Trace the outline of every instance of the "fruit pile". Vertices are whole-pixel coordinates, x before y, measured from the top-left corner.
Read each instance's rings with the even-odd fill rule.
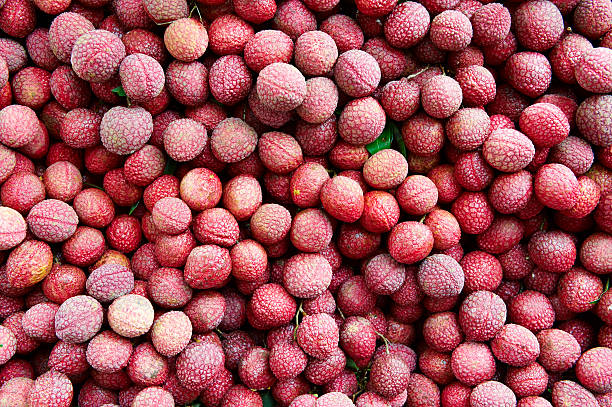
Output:
[[[103,0],[0,0],[0,406],[18,407],[526,407],[612,407],[612,166],[612,2],[608,0],[416,0]]]

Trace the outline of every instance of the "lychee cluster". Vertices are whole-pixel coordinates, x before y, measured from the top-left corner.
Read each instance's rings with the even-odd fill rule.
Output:
[[[612,407],[612,76],[612,3],[608,0],[256,0],[0,0],[0,407]]]

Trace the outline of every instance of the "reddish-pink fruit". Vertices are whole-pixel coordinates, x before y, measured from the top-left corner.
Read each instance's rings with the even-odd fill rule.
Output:
[[[574,336],[566,332],[559,329],[546,329],[541,331],[536,335],[540,346],[540,355],[537,361],[549,372],[563,372],[571,368],[580,356],[581,351],[580,346]]]
[[[360,218],[364,207],[363,191],[357,182],[349,178],[341,176],[337,176],[324,183],[321,189],[321,201],[324,209],[333,217],[344,222],[354,222]]]
[[[573,20],[573,25],[577,31],[583,34],[590,39],[595,39],[600,37],[610,30],[612,27],[612,8],[608,2],[597,0],[586,0],[584,1],[579,1],[575,9]]]
[[[553,383],[552,394],[552,399],[553,405],[579,405],[587,407],[597,407],[599,404],[593,394],[583,387],[576,383],[570,380],[561,380]]]
[[[330,73],[338,57],[338,50],[332,37],[327,33],[320,31],[309,31],[299,36],[295,45],[295,63],[297,67],[303,74],[311,76],[321,76]]]
[[[87,280],[86,287],[88,294],[102,302],[109,302],[121,296],[130,292],[134,287],[134,276],[132,272],[124,266],[117,264],[109,263],[101,266],[91,272]]]
[[[582,269],[572,269],[562,276],[559,282],[558,292],[561,303],[571,311],[576,312],[585,312],[594,307],[596,302],[600,299],[604,289],[601,279],[596,275]]]
[[[256,87],[258,97],[265,106],[273,110],[288,111],[298,107],[303,101],[306,95],[306,84],[305,79],[298,69],[291,65],[279,62],[270,64],[261,70],[258,77]]]
[[[561,109],[556,106],[549,103],[537,103],[530,106],[522,112],[519,121],[519,125],[522,132],[530,138],[536,147],[541,148],[551,147],[563,141],[569,134],[570,126],[567,118]]]
[[[545,0],[532,0],[523,4],[515,10],[514,16],[517,36],[520,43],[527,48],[534,51],[545,51],[553,47],[559,40],[564,30],[563,18],[560,11],[552,2]]]
[[[528,290],[521,293],[513,298],[508,307],[508,315],[511,322],[521,325],[535,332],[552,327],[555,319],[555,313],[549,299],[543,294],[539,292]]]
[[[499,331],[491,342],[491,348],[497,359],[512,366],[526,366],[534,362],[540,354],[540,346],[536,337],[533,333],[526,328],[522,326],[514,324],[507,324]]]
[[[303,161],[302,150],[297,140],[288,134],[280,132],[268,132],[261,135],[258,142],[258,154],[264,166],[268,169],[276,174],[286,174],[291,172],[297,168]]]
[[[370,380],[369,384],[373,390],[384,397],[391,398],[397,396],[407,388],[410,378],[410,370],[403,357],[395,354],[385,354],[375,359],[372,365],[370,373]]]
[[[492,132],[483,144],[483,155],[486,161],[494,168],[504,172],[515,172],[524,168],[531,162],[535,154],[535,148],[532,141],[521,132],[511,129],[499,129]]]
[[[280,284],[264,284],[254,290],[250,301],[247,307],[247,314],[250,322],[262,329],[270,329],[279,327],[288,323],[294,318],[297,307],[295,300]]]
[[[73,387],[69,378],[64,374],[55,370],[51,370],[41,375],[35,380],[30,392],[29,402],[28,406],[36,406],[40,407],[47,406],[68,407],[71,405],[73,397]]]
[[[538,171],[535,177],[534,184],[535,193],[540,202],[553,209],[560,210],[566,210],[574,206],[577,202],[579,190],[579,185],[575,175],[570,169],[561,164],[544,164]]]
[[[384,129],[386,119],[384,110],[377,100],[371,97],[363,97],[365,98],[355,99],[346,104],[340,115],[338,123],[338,131],[343,140],[350,144],[359,146],[368,144],[378,138]]]
[[[100,129],[100,133],[102,144],[111,152],[121,155],[125,155],[130,154],[140,149],[149,139],[153,131],[153,124],[151,114],[142,108],[138,107],[127,108],[121,107],[113,107],[107,112],[103,116]]]
[[[448,297],[457,295],[462,291],[464,284],[464,275],[461,267],[458,262],[449,256],[441,254],[435,254],[426,258],[419,266],[417,278],[420,287],[426,295],[436,298]]]
[[[433,247],[434,241],[433,235],[430,229],[426,225],[413,221],[406,221],[398,224],[394,227],[389,235],[388,244],[390,255],[397,261],[407,264],[411,264],[424,259],[431,251]]]
[[[350,96],[358,98],[370,95],[379,83],[381,76],[380,68],[376,60],[371,55],[364,51],[358,50],[351,50],[343,53],[339,56],[334,69],[334,75],[335,81],[340,89]]]
[[[176,370],[178,378],[182,385],[189,389],[200,390],[204,389],[213,379],[219,370],[223,367],[224,361],[224,354],[219,346],[211,343],[197,342],[188,345],[178,356],[176,362]]]
[[[476,386],[473,390],[470,396],[470,407],[487,407],[491,406],[502,407],[516,406],[516,397],[512,390],[502,383],[497,381],[487,381]]]
[[[223,162],[231,163],[241,161],[250,155],[255,149],[257,145],[257,134],[253,128],[240,119],[236,118],[228,118],[219,123],[212,133],[210,140],[212,151],[216,158]]]
[[[140,53],[134,53],[124,58],[119,68],[119,75],[123,89],[131,101],[138,103],[150,102],[161,94],[164,86],[165,78],[163,69],[157,60],[148,55]]]
[[[339,341],[339,330],[333,318],[328,314],[314,314],[305,316],[300,323],[297,329],[297,342],[304,351],[310,355],[319,359],[324,359],[332,356],[333,352],[337,349]]]
[[[125,46],[119,37],[105,30],[93,30],[85,33],[79,37],[74,44],[71,54],[71,61],[72,67],[76,74],[82,79],[91,82],[102,82],[106,81],[116,74],[122,61],[126,55]]]
[[[51,269],[53,260],[53,256],[49,245],[43,242],[35,240],[27,240],[12,250],[6,261],[6,274],[10,285],[17,288],[22,288],[29,287],[44,279]]]
[[[506,320],[507,311],[506,306],[501,297],[489,291],[476,291],[465,298],[459,310],[459,323],[468,340],[481,341],[491,340],[500,330],[503,326]]]
[[[428,31],[430,26],[430,17],[427,9],[419,3],[413,2],[405,2],[395,7],[384,23],[384,29],[385,37],[392,46],[400,48],[408,48],[417,44],[420,40],[424,38]]]
[[[576,363],[576,375],[581,384],[591,391],[599,393],[609,393],[612,387],[612,372],[610,369],[610,361],[612,357],[612,349],[603,346],[593,348],[583,353]]]
[[[408,172],[408,164],[404,156],[396,150],[390,149],[384,149],[371,156],[365,163],[363,167],[363,175],[367,183],[374,188],[384,190],[396,187],[405,179]]]
[[[426,82],[421,88],[421,103],[426,113],[435,118],[448,118],[459,109],[462,101],[462,90],[458,82],[454,79],[448,76],[441,75],[437,75]]]
[[[198,20],[191,18],[182,18],[172,22],[165,31],[164,36],[164,43],[168,51],[172,56],[181,61],[188,62],[194,61],[202,56],[208,47],[209,40],[206,28]]]
[[[490,380],[494,375],[496,370],[494,357],[490,349],[486,344],[474,342],[464,342],[453,351],[451,358],[451,366],[453,373],[458,380],[465,384],[472,386],[477,385],[485,381]]]

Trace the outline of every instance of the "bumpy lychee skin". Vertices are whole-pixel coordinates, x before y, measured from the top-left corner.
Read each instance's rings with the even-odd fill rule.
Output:
[[[529,242],[528,248],[530,258],[537,266],[546,271],[561,273],[568,271],[573,265],[576,258],[576,247],[570,235],[560,231],[551,231],[549,232],[539,232],[533,235]]]
[[[176,361],[176,367],[177,375],[181,384],[189,389],[202,390],[214,378],[217,373],[223,366],[225,358],[223,352],[219,346],[215,344],[202,342],[198,343],[196,342],[188,345],[178,357]]]
[[[476,386],[473,390],[470,396],[470,406],[475,407],[483,407],[487,406],[504,407],[516,406],[516,397],[512,390],[503,383],[496,381],[487,381]]]
[[[551,328],[555,320],[555,312],[549,299],[542,293],[535,291],[524,291],[513,298],[508,307],[508,316],[510,321],[523,326],[529,329],[534,333],[543,329]]]
[[[79,295],[68,299],[62,303],[57,311],[55,318],[55,331],[58,338],[69,343],[82,343],[87,341],[93,337],[99,330],[102,324],[103,314],[102,307],[98,301],[91,297],[84,295]]]
[[[331,241],[333,234],[333,229],[331,221],[328,215],[320,209],[308,208],[296,214],[291,225],[290,236],[291,243],[300,251],[312,253],[319,252],[328,247]]]
[[[404,358],[397,354],[390,353],[377,357],[374,361],[371,368],[369,385],[379,394],[384,397],[391,398],[398,395],[407,388],[410,378],[410,370]]]
[[[367,183],[374,188],[383,190],[397,187],[405,178],[408,172],[408,164],[405,158],[398,151],[391,149],[384,149],[376,153],[369,158],[364,165],[363,170],[363,175]]]
[[[284,325],[290,322],[294,317],[297,306],[294,298],[279,284],[271,283],[273,284],[264,284],[256,289],[253,293],[251,300],[247,307],[249,315],[249,321],[256,324],[260,329],[273,329]]]
[[[535,52],[518,52],[510,57],[506,63],[505,72],[508,81],[513,88],[525,95],[529,97],[537,97],[543,94],[548,88],[551,81],[551,67],[547,58],[542,54]]]
[[[129,55],[123,59],[119,68],[119,75],[123,89],[131,101],[138,103],[149,102],[161,94],[164,86],[165,78],[163,69],[157,60],[148,55],[138,53]]]
[[[454,79],[448,76],[441,75],[437,75],[425,83],[421,89],[421,103],[425,112],[431,116],[440,119],[449,117],[459,109],[462,101],[462,91],[458,82]]]
[[[52,369],[41,375],[35,380],[30,392],[28,405],[34,407],[52,406],[63,407],[70,407],[73,397],[73,386],[68,376],[56,370]]]
[[[559,282],[558,294],[559,294],[561,303],[571,311],[576,312],[585,312],[594,307],[595,303],[600,299],[604,288],[601,279],[596,275],[582,269],[572,269],[563,276]]]
[[[486,344],[473,342],[464,342],[453,351],[451,358],[451,366],[453,373],[457,379],[463,383],[471,386],[479,384],[490,379],[494,376],[496,368],[494,358],[489,348]]]
[[[35,113],[30,107],[19,105],[9,105],[0,110],[0,142],[8,147],[17,148],[22,147],[33,141],[40,131],[39,123]]]
[[[213,154],[221,161],[231,163],[241,161],[252,153],[255,149],[257,145],[257,134],[253,128],[240,119],[236,118],[228,118],[219,123],[212,133],[210,141]]]
[[[275,62],[280,62],[289,63],[292,57],[294,48],[293,42],[289,36],[282,31],[274,30],[263,30],[256,33],[246,44],[244,48],[244,59],[246,63],[253,71],[258,72],[268,65]]]
[[[130,357],[132,353],[132,345],[129,340],[118,335],[114,331],[106,330],[98,334],[88,343],[86,355],[88,363],[96,370],[103,373],[114,373],[127,366]]]
[[[427,177],[420,175],[411,175],[404,180],[396,190],[396,198],[403,211],[411,215],[423,215],[429,212],[436,205],[438,198],[438,191],[436,185]]]
[[[51,269],[53,258],[49,245],[43,242],[35,240],[27,240],[22,243],[11,251],[6,262],[6,274],[10,285],[17,288],[22,288],[29,287],[44,279]]]
[[[496,335],[505,323],[507,313],[506,306],[500,296],[488,291],[476,291],[468,296],[463,302],[459,311],[459,322],[467,340],[484,341],[491,339]]]
[[[612,91],[612,75],[610,72],[612,68],[612,50],[605,47],[599,47],[585,52],[582,58],[575,66],[575,77],[578,83],[583,89],[596,93],[607,93]]]
[[[28,224],[34,235],[45,241],[53,243],[63,242],[72,236],[76,230],[78,222],[78,216],[71,206],[61,201],[53,199],[48,199],[36,204],[30,211],[27,218]]]
[[[576,124],[578,129],[585,139],[595,145],[600,146],[606,146],[612,144],[612,132],[607,124],[607,118],[612,110],[612,96],[608,95],[596,95],[585,99],[579,106],[576,112]]]
[[[380,81],[381,75],[380,67],[375,59],[371,55],[364,51],[358,50],[351,50],[343,53],[339,56],[334,69],[334,75],[335,81],[341,90],[350,96],[355,97],[363,97],[372,93]]]
[[[589,0],[585,1],[580,1],[576,7],[573,19],[573,26],[576,30],[592,40],[599,38],[612,28],[612,8],[608,2],[597,0]]]
[[[174,400],[172,394],[168,391],[160,387],[152,386],[143,389],[136,394],[132,402],[131,406],[136,407],[143,407],[153,405],[161,407],[170,407],[174,405]]]
[[[464,276],[463,271],[459,263],[449,256],[441,254],[435,254],[428,257],[420,264],[417,276],[419,286],[427,296],[438,298],[442,298],[457,295],[462,291],[464,284]]]
[[[474,31],[474,42],[480,46],[489,46],[498,44],[507,36],[510,31],[511,21],[511,15],[507,8],[498,3],[491,3],[476,9],[470,20]]]
[[[114,331],[122,336],[130,338],[136,337],[142,335],[147,332],[153,323],[153,307],[148,299],[139,295],[133,294],[129,294],[118,298],[111,303],[108,310],[108,318],[109,324]]]
[[[87,32],[94,30],[94,25],[82,15],[72,12],[65,12],[54,18],[49,29],[49,44],[54,55],[61,61],[69,64],[73,47],[79,37]]]
[[[432,232],[426,225],[414,221],[400,222],[394,227],[389,235],[388,241],[389,253],[396,261],[406,264],[411,264],[422,260],[430,253],[433,248],[434,240]]]
[[[569,134],[570,126],[567,118],[561,109],[556,106],[549,103],[537,103],[530,106],[522,112],[519,121],[519,125],[522,132],[529,137],[537,148],[545,148],[554,146],[564,140]]]
[[[133,153],[143,147],[145,143],[149,140],[153,131],[153,123],[151,114],[140,107],[125,108],[117,106],[112,108],[107,112],[103,116],[100,129],[100,135],[102,143],[107,150],[113,153],[121,155],[125,155]]]
[[[71,60],[72,68],[79,77],[90,82],[103,82],[111,78],[118,70],[120,64],[126,54],[125,47],[120,38],[113,34],[105,30],[92,30],[80,36],[74,44],[71,55]]]
[[[514,13],[514,22],[516,26],[516,32],[518,40],[524,47],[534,51],[545,51],[553,47],[559,40],[563,33],[564,27],[563,18],[560,11],[552,2],[545,0],[532,0],[520,5]]]
[[[366,98],[355,99],[346,104],[340,116],[338,123],[338,131],[343,140],[354,145],[365,145],[370,143],[380,136],[384,128],[386,121],[385,112],[381,105],[373,97],[364,97]]]
[[[259,156],[264,166],[271,171],[277,174],[288,174],[297,168],[303,161],[302,150],[296,139],[286,133],[278,132],[267,132],[260,137],[258,143],[258,150]]]
[[[6,250],[11,249],[21,243],[26,237],[27,226],[21,214],[15,210],[9,207],[1,206],[0,209],[0,250]]]
[[[360,218],[363,211],[364,204],[363,195],[363,191],[357,182],[349,178],[341,176],[337,176],[324,183],[321,189],[321,201],[324,209],[333,217],[344,222],[350,223],[354,222]]]
[[[576,363],[576,375],[581,384],[591,391],[599,393],[608,393],[612,388],[612,372],[610,368],[610,360],[612,360],[612,349],[605,347],[595,347],[585,352]]]
[[[612,236],[602,233],[594,233],[585,239],[580,249],[580,259],[584,267],[585,267],[590,271],[599,274],[604,274],[612,268],[612,258],[609,251],[612,246]]]
[[[597,407],[599,404],[593,394],[589,391],[575,382],[570,380],[561,380],[554,383],[552,389],[552,402],[554,406],[569,405],[577,405],[593,407]]]
[[[553,209],[560,210],[566,210],[574,206],[577,202],[579,190],[579,185],[576,177],[570,169],[561,164],[544,164],[538,171],[535,177],[534,184],[535,193],[540,202]]]
[[[502,362],[510,365],[519,367],[528,365],[535,362],[540,352],[540,346],[536,337],[530,330],[522,326],[514,324],[507,324],[499,331],[491,342],[491,348],[496,358]]]
[[[382,89],[380,98],[380,102],[388,116],[392,119],[398,121],[404,121],[414,114],[418,109],[420,101],[420,88],[416,83],[407,81],[398,80],[389,82]]]
[[[390,231],[398,222],[400,215],[400,208],[395,198],[389,193],[382,191],[369,191],[364,196],[364,211],[360,220],[361,225],[368,231],[374,233],[382,233]]]
[[[302,104],[296,110],[299,116],[306,122],[315,124],[324,123],[332,117],[338,103],[338,90],[335,83],[330,79],[323,77],[310,78],[306,82],[306,95]],[[310,126],[304,126],[307,128]]]
[[[304,316],[297,329],[297,342],[304,351],[308,354],[319,359],[324,359],[332,355],[335,350],[338,346],[339,340],[339,330],[332,316],[323,313]]]
[[[535,148],[532,141],[522,133],[513,129],[499,129],[493,131],[486,140],[483,145],[483,155],[486,161],[495,169],[505,172],[515,172],[524,168],[531,162],[535,154]]]
[[[202,153],[207,143],[208,139],[205,127],[201,124],[191,119],[180,119],[171,122],[163,133],[164,145],[164,149],[173,160],[180,162],[190,161]]]
[[[320,76],[330,73],[338,57],[338,49],[332,37],[327,33],[320,31],[308,31],[300,36],[297,40],[295,46],[295,63],[298,68],[303,74],[311,76]]]
[[[332,278],[332,269],[327,260],[322,256],[318,254],[297,254],[289,259],[285,264],[283,274],[283,284],[289,293],[298,298],[313,298],[319,295],[328,288]]]
[[[209,40],[206,28],[197,20],[192,18],[182,18],[172,22],[165,31],[164,36],[164,43],[169,53],[175,58],[181,61],[188,62],[194,61],[202,56],[207,49]]]
[[[103,302],[109,302],[121,296],[130,292],[134,286],[134,275],[127,267],[117,264],[109,263],[101,266],[91,272],[87,280],[86,287],[88,294]]]
[[[569,33],[564,35],[551,51],[549,57],[553,71],[556,77],[564,83],[575,84],[576,80],[574,69],[577,64],[587,52],[593,49],[593,45],[586,38],[579,34],[573,33]]]
[[[289,111],[299,106],[303,101],[306,95],[306,84],[305,79],[301,72],[293,66],[285,63],[278,62],[268,65],[260,71],[256,84],[257,94],[262,103],[270,109],[282,111]]]
[[[0,361],[3,365],[10,360],[14,355],[16,351],[17,345],[17,339],[13,333],[10,329],[0,325],[0,342],[2,345],[2,350],[0,353]]]
[[[430,26],[430,16],[426,8],[419,3],[413,2],[405,2],[395,7],[384,23],[384,29],[385,37],[392,46],[399,48],[408,48],[417,44],[420,40],[424,38],[428,31]]]
[[[566,332],[559,329],[546,329],[541,331],[536,335],[540,346],[540,353],[538,361],[548,372],[563,372],[571,368],[580,356],[581,351],[580,346],[574,336]]]
[[[430,32],[430,38],[434,45],[438,48],[445,51],[458,51],[467,47],[471,41],[473,33],[472,26],[469,19],[464,14],[459,11],[453,10],[446,10],[435,16],[431,23]]]
[[[151,18],[157,23],[164,23],[171,22],[178,19],[187,17],[189,12],[187,2],[183,0],[175,0],[166,2],[158,0],[154,0],[144,4],[145,9]]]
[[[445,128],[447,136],[452,144],[459,149],[464,150],[473,150],[479,147],[486,139],[490,132],[490,118],[484,110],[473,108],[464,108],[459,110],[448,119]]]

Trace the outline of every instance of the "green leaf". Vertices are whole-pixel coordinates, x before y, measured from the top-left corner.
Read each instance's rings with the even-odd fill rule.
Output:
[[[94,184],[88,183],[87,182],[83,184],[85,185],[93,188],[99,189],[102,190],[104,189],[100,186]]]
[[[352,358],[347,358],[346,365],[347,368],[354,371],[358,371],[359,369],[355,362]]]
[[[393,124],[392,122],[388,122],[380,136],[375,140],[371,143],[366,146],[366,148],[370,154],[374,154],[380,150],[389,149],[393,140],[394,136]]]
[[[168,159],[165,166],[164,171],[163,173],[167,175],[172,175],[175,173],[177,166],[177,162],[169,158]]]
[[[596,304],[600,301],[602,297],[610,288],[610,278],[608,278],[606,282],[602,292],[598,297],[597,299],[591,302],[588,303],[590,304]]]
[[[407,158],[407,150],[399,129],[395,123],[391,123],[395,126],[394,131],[395,138],[394,136],[394,138],[398,148],[397,148],[400,153],[405,157]]]
[[[262,399],[263,405],[263,407],[276,407],[276,404],[270,392],[271,391],[264,391],[260,393]]]
[[[116,94],[121,97],[125,97],[126,95],[126,94],[122,86],[119,86],[119,87],[112,89],[112,92]]]
[[[138,206],[140,202],[139,200],[138,202],[137,202],[133,205],[131,206],[129,211],[128,214],[131,215],[132,215],[132,214]]]

